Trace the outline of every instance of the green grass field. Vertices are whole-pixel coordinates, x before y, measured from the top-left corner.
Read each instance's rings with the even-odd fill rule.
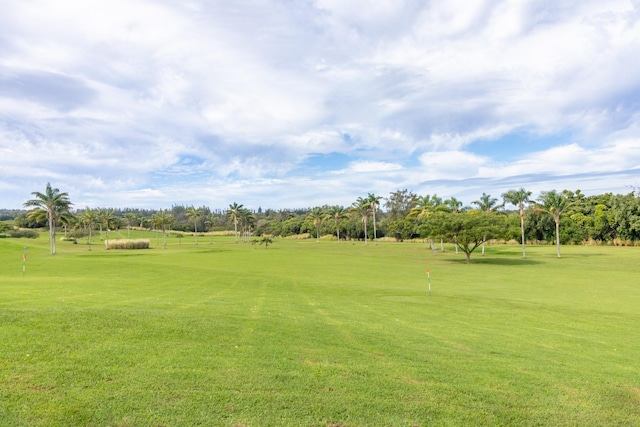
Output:
[[[555,246],[528,247],[528,259],[522,260],[520,246],[489,246],[484,257],[474,252],[471,266],[451,250],[435,253],[416,243],[353,244],[349,242],[277,240],[269,248],[234,242],[232,237],[200,237],[197,247],[191,238],[169,238],[169,247],[130,251],[106,251],[101,243],[88,252],[86,245],[59,242],[57,255],[49,256],[46,236],[36,240],[0,239],[0,426],[395,426],[484,425],[623,426],[640,425],[640,248],[562,247],[563,259],[555,258]],[[28,245],[26,275],[22,274],[23,245]],[[428,296],[426,267],[430,269],[432,296]]]

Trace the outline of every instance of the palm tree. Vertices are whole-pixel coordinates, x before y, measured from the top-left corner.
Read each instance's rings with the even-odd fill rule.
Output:
[[[212,230],[214,223],[215,225],[216,215],[212,213],[206,218],[205,223],[205,227],[206,225],[207,229],[210,234],[210,244],[214,243],[213,242],[213,232]]]
[[[529,197],[531,196],[531,192],[524,189],[523,187],[518,190],[510,190],[502,194],[503,199],[505,203],[509,203],[519,207],[519,212],[521,224],[521,239],[523,255],[523,258],[526,258],[525,240],[524,221],[524,204],[530,202]]]
[[[476,205],[480,211],[488,213],[494,212],[501,206],[497,205],[499,199],[494,198],[487,194],[483,192],[483,193],[479,200],[471,202],[471,203]],[[482,255],[486,254],[485,253],[485,247],[486,237],[484,237],[482,243]]]
[[[186,216],[194,222],[194,232],[195,244],[198,245],[197,236],[198,233],[197,228],[197,222],[203,212],[202,208],[195,208],[193,205],[187,209],[186,212]]]
[[[324,213],[323,209],[319,207],[315,207],[309,212],[308,217],[312,219],[314,223],[314,225],[316,229],[316,242],[319,242],[319,227],[321,222],[324,215]]]
[[[348,217],[348,211],[342,206],[336,205],[331,207],[326,211],[325,216],[334,220],[336,228],[338,242],[340,241],[339,224],[340,220],[344,219]]]
[[[97,219],[101,227],[104,225],[106,234],[106,244],[108,248],[109,229],[112,224],[116,219],[115,215],[113,210],[108,210],[104,209],[99,211],[97,215]]]
[[[409,213],[409,216],[419,219],[427,218],[435,212],[447,207],[443,203],[442,199],[435,194],[433,196],[425,195],[427,196],[418,197],[415,202],[414,206]],[[433,241],[431,238],[430,242],[431,248],[434,249]]]
[[[80,221],[84,224],[87,229],[89,234],[88,237],[88,250],[91,250],[91,243],[93,227],[97,220],[97,216],[95,212],[88,207],[86,207],[84,211],[80,216]]]
[[[166,231],[171,225],[174,221],[173,215],[169,213],[165,210],[164,210],[157,213],[152,216],[151,223],[156,229],[160,229],[162,231],[163,247],[166,250]]]
[[[414,205],[409,214],[411,216],[421,219],[429,216],[439,207],[443,204],[442,199],[435,194],[433,196],[425,195],[427,196],[418,197]]]
[[[59,191],[59,189],[50,187],[52,186],[48,182],[44,193],[36,192],[30,193],[36,197],[24,203],[24,207],[33,207],[35,208],[30,215],[35,216],[46,215],[49,227],[50,252],[52,255],[56,253],[55,232],[56,221],[62,217],[70,214],[69,210],[72,204],[69,198],[68,193]]]
[[[455,197],[451,197],[443,202],[444,207],[449,210],[453,213],[456,214],[462,209],[463,205],[463,203],[456,198]]]
[[[240,211],[240,217],[242,233],[243,238],[243,242],[249,242],[251,234],[251,230],[256,224],[256,217],[249,209],[243,208]]]
[[[367,199],[361,197],[357,197],[359,198],[352,204],[351,211],[356,214],[360,216],[362,220],[364,231],[364,238],[365,244],[368,244],[367,227],[368,217],[370,205]]]
[[[376,219],[376,211],[379,205],[380,205],[380,200],[383,198],[380,196],[375,196],[375,194],[371,193],[369,193],[366,200],[368,201],[372,212],[374,232],[374,243],[377,244],[377,240]]]
[[[539,211],[548,213],[552,216],[555,222],[555,228],[557,251],[557,257],[561,258],[560,251],[559,224],[561,215],[571,204],[568,198],[564,194],[559,193],[555,190],[544,191],[539,195],[537,206]]]
[[[137,218],[135,213],[131,212],[126,212],[123,216],[126,222],[127,226],[127,238],[130,238],[130,229],[132,224]]]
[[[237,244],[238,242],[238,236],[237,227],[239,216],[240,218],[241,210],[243,209],[243,205],[242,204],[238,205],[238,204],[234,202],[234,203],[229,205],[229,208],[227,212],[229,216],[233,219],[234,225],[235,240]]]

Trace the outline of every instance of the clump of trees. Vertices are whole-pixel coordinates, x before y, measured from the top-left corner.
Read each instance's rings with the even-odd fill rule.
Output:
[[[542,191],[537,199],[532,199],[532,193],[524,188],[507,190],[498,198],[485,193],[467,207],[454,197],[445,199],[436,195],[418,195],[407,189],[399,189],[384,197],[370,193],[355,200],[350,206],[328,205],[295,209],[249,209],[235,201],[222,211],[203,207],[173,205],[171,209],[155,210],[108,208],[71,210],[70,196],[47,184],[45,191],[32,193],[35,197],[24,204],[32,209],[28,211],[12,212],[14,225],[21,229],[45,227],[49,229],[51,253],[55,253],[55,231],[61,229],[76,237],[86,237],[90,250],[93,237],[109,240],[109,231],[126,228],[128,238],[132,229],[155,230],[166,248],[166,237],[172,230],[193,233],[196,246],[199,234],[220,231],[234,232],[236,242],[253,242],[252,237],[298,236],[307,234],[317,240],[324,239],[360,241],[368,244],[371,239],[375,242],[382,238],[398,241],[421,239],[429,241],[433,248],[435,240],[452,243],[470,259],[473,252],[489,240],[518,241],[522,246],[522,255],[526,258],[526,243],[556,244],[559,257],[561,244],[591,244],[640,245],[640,193],[637,189],[625,195],[608,193],[586,197],[581,191]]]

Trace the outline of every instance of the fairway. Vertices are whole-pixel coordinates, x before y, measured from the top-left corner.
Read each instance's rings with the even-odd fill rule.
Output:
[[[520,246],[488,246],[485,257],[475,251],[470,265],[450,247],[435,254],[422,243],[374,243],[275,239],[268,249],[220,236],[182,239],[170,236],[166,250],[149,234],[137,232],[135,237],[151,238],[152,250],[106,250],[100,241],[89,252],[86,245],[59,242],[57,255],[49,255],[46,235],[34,240],[0,238],[0,426],[320,426],[325,427],[479,425],[627,426],[640,424],[640,248],[563,246],[562,259],[556,258],[554,246],[527,246],[527,260],[522,259]],[[432,296],[427,293],[426,267],[430,270]],[[22,270],[24,244],[28,246],[25,275]]]

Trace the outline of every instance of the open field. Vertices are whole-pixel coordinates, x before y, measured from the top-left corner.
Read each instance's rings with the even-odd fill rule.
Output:
[[[563,259],[555,258],[555,246],[528,247],[528,260],[522,260],[520,246],[491,246],[483,258],[477,250],[469,266],[451,250],[435,254],[418,243],[353,243],[306,240],[277,240],[268,248],[233,242],[233,237],[200,237],[197,247],[191,238],[170,237],[168,248],[127,251],[106,251],[101,241],[90,252],[85,245],[59,242],[57,255],[49,256],[47,238],[32,240],[0,239],[0,426],[88,425],[93,426],[391,426],[478,425],[628,426],[640,424],[640,248],[562,247]],[[432,297],[428,297],[425,267],[431,270]],[[23,244],[28,246],[26,274],[22,275]],[[157,246],[152,234],[132,233],[132,238],[147,237]]]

